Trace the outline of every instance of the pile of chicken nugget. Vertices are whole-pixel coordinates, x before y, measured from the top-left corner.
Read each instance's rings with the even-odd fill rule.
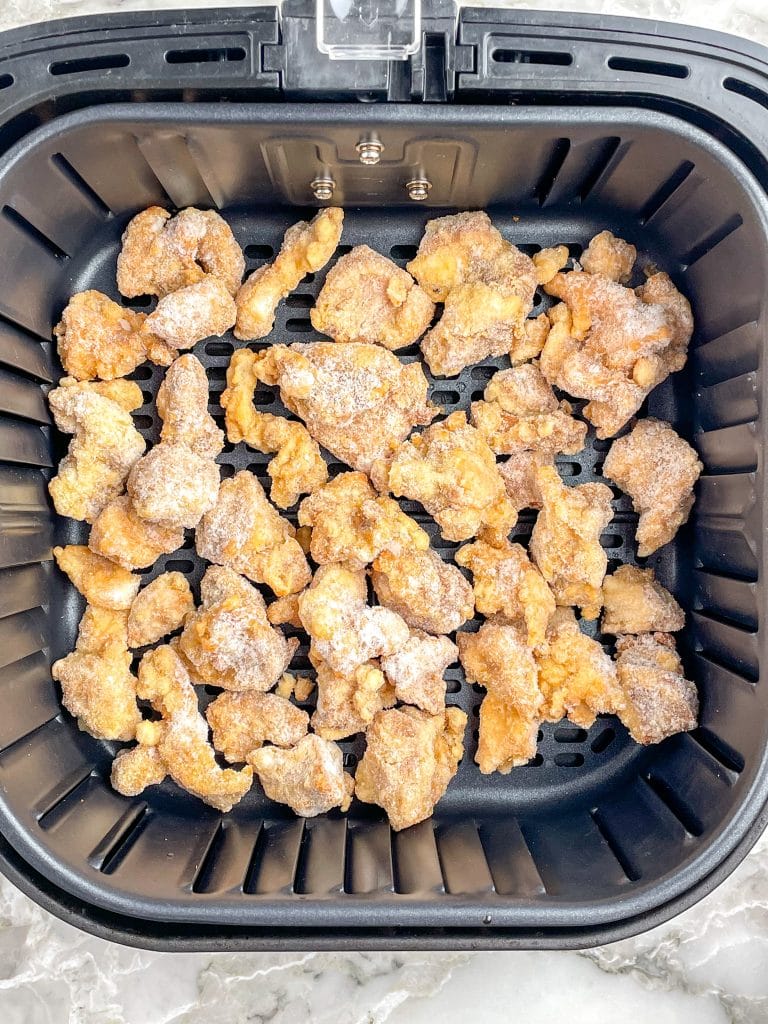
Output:
[[[638,513],[637,554],[642,559],[671,541],[689,514],[701,465],[693,449],[666,422],[636,416],[650,391],[685,364],[693,323],[690,307],[666,274],[645,267],[645,283],[631,288],[637,250],[604,230],[593,239],[577,264],[562,245],[529,257],[503,238],[484,212],[433,218],[407,271],[365,245],[355,247],[328,270],[310,320],[329,341],[236,348],[222,395],[227,439],[269,455],[270,495],[248,470],[222,480],[217,461],[226,437],[208,411],[208,382],[201,362],[186,349],[231,330],[244,344],[271,335],[277,306],[304,278],[328,265],[342,237],[344,211],[331,207],[288,229],[278,256],[244,280],[244,256],[227,223],[216,212],[187,208],[174,215],[153,206],[128,223],[117,263],[117,288],[124,297],[157,296],[150,315],[126,308],[95,290],[72,295],[55,332],[65,376],[49,396],[55,423],[73,439],[49,490],[58,513],[91,524],[88,544],[54,549],[57,564],[86,599],[75,650],[52,667],[67,710],[96,738],[131,742],[113,759],[112,786],[130,797],[168,778],[220,811],[229,811],[258,780],[267,796],[306,817],[349,806],[352,797],[381,806],[398,831],[431,816],[463,757],[467,715],[446,703],[445,669],[460,660],[467,681],[484,687],[475,760],[481,773],[506,772],[533,759],[540,725],[566,718],[587,729],[599,714],[617,714],[637,742],[648,744],[697,725],[697,690],[685,677],[672,634],[684,626],[684,612],[648,569],[624,564],[609,576],[600,536],[613,517],[612,490],[606,483],[563,484],[555,459],[582,450],[590,424],[599,438],[613,438],[602,474],[630,496]],[[510,365],[491,376],[481,400],[440,420],[420,361],[401,362],[395,352],[418,341],[432,376],[451,377],[490,357],[508,356]],[[156,397],[161,439],[149,451],[130,414],[144,403],[139,386],[126,378],[145,360],[168,368]],[[186,529],[207,566],[197,597],[181,572],[164,572],[142,587],[141,571],[184,544]],[[460,543],[452,565],[431,547],[427,530],[401,508],[398,497],[420,504],[447,542]],[[308,634],[314,678],[290,673],[299,629]],[[261,412],[254,405],[255,389],[274,387],[293,418]],[[353,780],[337,741],[362,733],[367,744]],[[539,510],[527,550],[508,538],[522,509]],[[602,615],[601,633],[616,636],[613,657],[579,626]],[[537,286],[559,301],[546,313],[531,315]],[[218,688],[203,715],[196,687]],[[350,468],[329,479],[327,454]],[[580,419],[564,396],[585,400]],[[281,513],[297,504],[298,529]],[[477,614],[485,618],[478,630],[461,630]],[[300,707],[317,689],[312,715]]]

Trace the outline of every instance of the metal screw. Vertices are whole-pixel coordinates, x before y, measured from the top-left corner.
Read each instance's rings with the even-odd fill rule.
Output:
[[[335,187],[335,181],[330,176],[322,176],[316,178],[309,184],[314,196],[317,200],[324,201],[330,200],[333,195]]]
[[[379,163],[384,147],[379,140],[372,138],[361,140],[356,147],[361,164],[368,166],[375,165]]]
[[[427,198],[432,186],[430,181],[424,178],[417,178],[408,182],[405,186],[410,199],[414,201],[422,201]]]

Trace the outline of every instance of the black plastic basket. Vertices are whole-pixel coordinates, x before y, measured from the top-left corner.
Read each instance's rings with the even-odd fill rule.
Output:
[[[275,8],[76,19],[8,33],[0,39],[0,498],[0,866],[25,892],[65,919],[111,939],[163,949],[578,947],[625,936],[662,922],[714,887],[746,853],[768,818],[768,701],[759,680],[763,652],[764,506],[766,286],[768,278],[768,54],[741,40],[646,22],[488,10],[437,11],[424,20],[421,51],[407,62],[330,62],[316,53],[310,11],[286,3],[280,20]],[[126,219],[150,203],[220,207],[244,246],[249,270],[271,257],[286,226],[314,204],[311,182],[321,172],[336,182],[335,200],[348,210],[342,248],[366,242],[404,264],[435,210],[486,207],[505,235],[524,249],[567,241],[574,256],[595,232],[607,227],[638,245],[641,259],[668,271],[692,302],[697,323],[689,366],[650,395],[647,412],[668,419],[695,444],[705,465],[693,521],[648,562],[689,613],[680,646],[702,702],[700,728],[650,748],[636,747],[615,719],[601,718],[588,733],[567,723],[543,726],[537,761],[506,776],[482,777],[473,762],[480,695],[452,669],[448,699],[470,715],[465,760],[433,819],[394,836],[376,808],[355,803],[349,815],[300,821],[255,790],[225,819],[167,783],[130,800],[111,791],[107,776],[116,745],[90,739],[61,708],[49,664],[72,647],[82,603],[51,566],[50,545],[81,540],[82,525],[55,517],[45,484],[68,442],[49,427],[44,390],[59,372],[51,353],[50,331],[72,291],[93,286],[115,296],[114,259]],[[323,279],[318,274],[280,307],[274,338],[310,340],[308,309]],[[432,383],[432,397],[447,410],[466,407],[496,367],[490,363]],[[614,519],[602,537],[610,559],[634,561],[634,520],[629,500],[617,494]],[[200,344],[215,414],[234,340],[229,336]],[[608,446],[591,436],[584,452],[562,459],[559,470],[576,483],[596,478]],[[135,375],[146,395],[136,423],[150,441],[157,437],[153,398],[161,373],[144,366]],[[225,476],[247,466],[263,477],[265,457],[229,444],[220,459]],[[147,574],[180,568],[197,583],[202,569],[190,541]],[[386,146],[381,164],[363,167],[354,147],[372,132]],[[405,185],[424,175],[432,185],[426,204],[410,202]],[[355,765],[362,743],[344,742],[346,764]],[[264,408],[281,409],[272,391],[257,395]],[[514,535],[526,538],[532,521],[523,515]],[[434,537],[445,558],[456,547]]]

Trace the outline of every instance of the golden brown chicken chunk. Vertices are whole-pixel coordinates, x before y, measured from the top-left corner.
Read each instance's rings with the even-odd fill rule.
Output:
[[[398,613],[411,628],[434,634],[446,634],[454,631],[474,615],[474,600],[472,588],[459,570],[447,563],[434,551],[430,550],[407,550],[399,555],[386,550],[372,562],[371,580],[380,604]]]
[[[559,245],[554,247],[546,248],[540,250],[531,257],[535,269],[536,283],[540,285],[548,283],[558,272],[564,268],[570,256],[567,246]]]
[[[60,360],[67,374],[81,381],[96,379],[110,380],[123,377],[131,372],[147,358],[146,336],[141,329],[147,315],[124,308],[98,291],[89,290],[73,294],[63,312],[61,320],[54,329]]]
[[[60,569],[67,575],[74,586],[85,598],[89,604],[108,609],[117,610],[129,609],[139,589],[141,577],[133,574],[120,566],[90,551],[88,547],[80,545],[70,545],[63,547],[53,547],[53,554]]]
[[[269,623],[263,598],[244,578],[228,568],[212,566],[206,572],[201,584],[202,607],[187,616],[179,644],[180,651],[202,682],[230,690],[251,690],[266,691],[272,688],[287,668],[298,645],[298,639],[287,639]]]
[[[640,515],[636,534],[639,557],[646,557],[673,539],[678,530],[687,520],[695,500],[693,490],[703,468],[695,450],[666,422],[648,418],[638,422],[629,434],[614,441],[604,462],[603,473],[632,498],[634,508]]]
[[[230,763],[241,763],[249,760],[249,754],[258,749],[266,742],[282,747],[291,747],[298,743],[308,731],[309,715],[288,700],[274,694],[251,691],[247,692],[225,692],[218,696],[206,709],[206,717],[211,728],[213,745]]]
[[[166,572],[157,577],[138,593],[131,606],[127,626],[129,647],[136,648],[154,643],[182,626],[187,615],[194,611],[195,606],[188,580],[179,572]]]
[[[193,354],[185,354],[174,361],[167,371],[157,393],[157,410],[163,422],[160,437],[163,443],[185,445],[201,456],[212,459],[219,455],[224,445],[224,436],[208,411],[209,390],[207,377],[203,366]]]
[[[249,765],[238,771],[220,768],[215,759],[215,751],[208,741],[208,727],[198,708],[197,696],[183,661],[170,646],[165,645],[145,653],[139,667],[138,693],[141,698],[150,702],[154,710],[162,716],[160,721],[144,721],[137,730],[138,747],[120,752],[113,763],[112,786],[126,795],[135,795],[147,786],[160,782],[166,773],[180,786],[203,801],[223,812],[229,811],[250,790],[253,773]],[[156,753],[151,755],[147,748],[155,749]]]
[[[338,807],[345,812],[349,807],[354,790],[354,780],[343,769],[343,754],[337,745],[316,735],[310,734],[301,739],[297,745],[287,750],[274,746],[263,747],[253,752],[251,760],[265,793],[269,799],[288,805],[300,817],[314,817]]]
[[[344,561],[350,568],[360,569],[371,563],[384,551],[400,554],[409,551],[425,551],[429,545],[429,537],[419,525],[401,510],[396,501],[384,496],[378,496],[363,472],[347,472],[339,475],[301,502],[298,519],[302,526],[311,527],[310,551],[313,559],[319,564]]]
[[[366,753],[358,765],[355,781],[355,793],[360,800],[383,807],[394,830],[399,831],[430,817],[436,804],[445,793],[463,754],[463,739],[467,717],[460,709],[452,707],[434,716],[412,707],[379,711],[368,730]]]
[[[312,659],[317,671],[317,705],[311,721],[314,732],[328,740],[339,740],[365,731],[377,712],[395,703],[394,690],[387,682],[382,670],[373,661],[366,661],[348,674],[338,673],[313,653]]]
[[[535,317],[526,319],[519,334],[513,338],[509,356],[513,366],[539,358],[548,336],[550,328],[550,320],[546,313],[542,313]]]
[[[224,283],[216,277],[208,276],[195,283],[189,285],[161,298],[156,308],[147,318],[143,328],[161,339],[170,350],[186,349],[209,337],[222,335],[234,325],[236,314],[235,302]]]
[[[202,518],[196,532],[196,547],[199,555],[216,564],[228,566],[255,582],[266,583],[278,597],[301,591],[310,582],[311,574],[304,552],[295,538],[295,529],[270,504],[258,479],[249,471],[242,471],[222,483],[216,503]]]
[[[394,653],[404,645],[409,636],[409,628],[400,616],[386,608],[368,606],[365,573],[335,563],[319,567],[310,586],[300,598],[299,613],[304,628],[311,638],[313,654],[323,660],[337,673],[348,675],[358,666],[371,659]]]
[[[127,649],[127,633],[128,609],[115,610],[87,604],[83,615],[79,623],[76,650],[84,653],[97,654],[110,644],[116,644]]]
[[[255,410],[254,395],[258,380],[255,370],[259,354],[248,349],[239,349],[233,355],[227,371],[227,387],[221,397],[221,404],[225,411],[225,420],[228,439],[235,444],[242,441],[263,453],[277,452],[266,470],[273,481],[269,497],[279,508],[287,508],[295,504],[301,495],[311,493],[328,480],[328,469],[318,446],[302,423]]]
[[[171,528],[195,528],[203,515],[216,505],[221,474],[218,465],[211,459],[198,454],[184,444],[169,444],[162,441],[135,463],[128,476],[126,486],[135,513],[146,521]]]
[[[165,209],[155,206],[139,213],[129,222],[123,235],[122,248],[117,261],[117,282],[119,291],[127,297],[149,294],[163,296],[200,281],[206,274],[221,279],[232,296],[236,293],[241,283],[245,265],[242,252],[228,225],[215,211],[186,208],[172,217]]]
[[[310,314],[315,329],[341,343],[356,343],[378,344],[395,351],[417,341],[430,325],[435,307],[428,295],[417,285],[408,273],[393,262],[365,245],[359,245],[342,257],[328,273],[324,285]]]
[[[478,612],[487,616],[502,615],[507,622],[518,627],[529,645],[534,647],[543,641],[548,623],[555,610],[555,599],[547,583],[537,568],[533,565],[522,547],[506,540],[500,546],[492,546],[482,539],[459,549],[456,555],[456,563],[472,571],[475,603]]]
[[[55,508],[60,515],[92,522],[106,505],[121,493],[130,470],[146,449],[144,440],[133,424],[130,411],[143,403],[140,389],[134,383],[120,380],[99,384],[75,381],[71,378],[63,378],[48,397],[56,426],[62,431],[74,435],[66,455],[48,486]]]
[[[498,464],[499,473],[504,481],[508,495],[517,513],[525,508],[542,509],[542,495],[536,479],[537,470],[544,465],[554,467],[555,463],[554,456],[549,453],[535,450],[524,450],[512,454],[506,461]]]
[[[633,270],[637,254],[636,247],[615,236],[607,229],[593,237],[581,257],[581,266],[586,273],[593,275],[601,275],[615,282],[626,284],[629,280]]]
[[[137,515],[128,496],[123,494],[106,505],[95,519],[89,536],[88,545],[93,552],[111,560],[126,569],[131,570],[152,566],[160,555],[172,553],[182,546],[184,539],[184,528],[148,522]]]
[[[133,739],[141,717],[136,699],[136,680],[130,671],[132,658],[123,640],[107,640],[96,653],[77,650],[52,665],[51,676],[62,685],[62,704],[78,721],[80,728],[99,739],[127,741]]]
[[[616,666],[618,681],[625,703],[619,714],[634,740],[642,744],[657,743],[671,735],[696,728],[699,708],[698,695],[695,685],[685,678],[681,661],[675,649],[674,639],[671,635],[658,632],[618,638],[616,648]]]
[[[601,625],[603,633],[615,634],[634,634],[650,632],[674,632],[683,628],[685,623],[685,613],[672,596],[656,579],[652,569],[642,569],[629,565],[622,565],[611,575],[606,576],[603,582],[603,596],[604,612]]]
[[[537,680],[537,667],[531,650],[520,631],[514,626],[495,621],[484,623],[477,633],[458,633],[457,638],[461,661],[468,681],[483,686],[488,691],[481,704],[478,747],[475,759],[483,775],[496,771],[507,774],[512,768],[526,763],[535,756],[538,729],[541,718],[542,697]]]
[[[476,267],[485,265],[491,257],[500,251],[504,243],[502,237],[485,212],[474,211],[437,218],[428,221],[415,258],[407,265],[407,269],[435,302],[444,302],[451,291],[476,277]]]
[[[516,521],[517,516],[508,497],[493,454],[478,430],[467,423],[465,412],[458,411],[399,446],[392,459],[379,461],[372,469],[372,478],[378,489],[419,501],[439,525],[444,538],[455,541],[466,540],[478,534],[492,541],[502,541]]]
[[[587,730],[593,724],[597,715],[603,713],[621,713],[625,702],[618,686],[615,666],[598,642],[582,633],[571,609],[559,608],[551,620],[546,642],[534,652],[539,670],[539,685],[544,697],[542,715],[545,720],[556,722],[565,717]]]
[[[274,261],[259,268],[250,275],[237,293],[237,321],[234,334],[240,340],[255,340],[265,337],[272,330],[278,303],[293,291],[307,274],[319,271],[333,256],[341,236],[344,214],[340,208],[326,208],[319,211],[311,222],[297,222],[286,231],[280,251]]]
[[[257,376],[266,384],[279,386],[283,403],[303,420],[314,439],[354,469],[368,472],[374,460],[385,456],[407,437],[414,426],[430,423],[437,411],[427,400],[427,381],[419,363],[403,364],[395,355],[378,345],[318,343],[290,345],[275,345],[264,351],[256,367]]]
[[[536,477],[543,499],[543,506],[533,530],[529,546],[531,557],[550,586],[558,605],[579,606],[585,619],[597,619],[602,601],[601,587],[607,566],[607,557],[599,542],[600,534],[612,518],[612,492],[606,485],[590,483],[571,487],[565,486],[553,467],[544,466],[537,470]]]
[[[299,605],[300,593],[293,593],[277,599],[267,606],[267,616],[270,622],[274,625],[290,625],[296,628],[302,628],[301,621],[299,615]]]
[[[458,647],[445,636],[432,636],[420,631],[412,631],[411,636],[402,648],[394,654],[381,658],[381,667],[390,683],[394,686],[396,698],[404,703],[416,706],[433,715],[441,713],[445,708],[446,683],[443,677],[445,670],[458,659]]]

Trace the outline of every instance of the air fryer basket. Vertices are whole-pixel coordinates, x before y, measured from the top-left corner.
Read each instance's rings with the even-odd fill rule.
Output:
[[[155,96],[61,113],[21,136],[0,161],[0,363],[0,566],[0,695],[0,849],[6,871],[46,906],[99,933],[161,948],[215,947],[579,945],[649,927],[703,893],[731,868],[760,831],[768,795],[768,702],[759,681],[764,567],[763,506],[765,282],[768,278],[768,213],[758,149],[735,153],[728,132],[646,104],[496,105],[471,82],[474,104],[348,104],[155,102]],[[526,250],[565,241],[576,258],[592,234],[607,227],[639,246],[639,262],[666,269],[692,302],[697,325],[688,367],[651,394],[645,412],[668,419],[697,447],[705,466],[693,520],[647,562],[688,611],[681,651],[702,700],[700,728],[647,749],[634,745],[616,719],[602,717],[588,732],[568,724],[544,725],[536,761],[505,776],[482,777],[473,763],[480,693],[449,669],[448,700],[469,714],[466,751],[458,775],[430,821],[393,835],[377,808],[355,803],[350,813],[302,821],[255,790],[225,818],[167,783],[131,800],[112,792],[107,778],[117,744],[94,741],[61,708],[49,664],[72,648],[83,602],[51,566],[50,545],[83,541],[87,530],[52,513],[45,485],[68,442],[50,428],[43,392],[59,372],[50,357],[50,331],[72,291],[94,287],[116,298],[114,262],[125,221],[146,205],[218,207],[247,253],[248,272],[272,257],[288,224],[312,211],[311,181],[318,170],[330,170],[347,217],[339,254],[364,241],[405,265],[431,216],[464,208],[486,208],[505,236]],[[310,308],[325,273],[307,278],[281,307],[271,341],[311,341]],[[457,379],[431,381],[431,395],[448,413],[478,397],[500,360],[468,369]],[[616,491],[614,518],[601,539],[612,562],[636,561],[632,502]],[[209,378],[214,416],[235,340],[229,335],[196,346]],[[573,484],[597,478],[608,445],[591,435],[584,452],[560,461],[560,472]],[[146,365],[134,374],[145,396],[135,420],[149,442],[158,440],[153,398],[163,373]],[[183,549],[159,560],[145,578],[176,568],[198,583],[203,570],[189,535]],[[248,467],[266,480],[264,455],[229,443],[219,459],[224,477]],[[361,167],[354,146],[369,132],[385,143],[385,156],[377,167]],[[409,204],[403,186],[416,170],[433,183],[427,205]],[[448,559],[457,546],[441,540],[416,504],[404,502]],[[261,409],[284,412],[271,388],[256,393]],[[354,767],[363,742],[343,742],[346,764]],[[523,514],[512,539],[528,538],[533,516]],[[310,671],[305,648],[299,649],[297,672]]]

